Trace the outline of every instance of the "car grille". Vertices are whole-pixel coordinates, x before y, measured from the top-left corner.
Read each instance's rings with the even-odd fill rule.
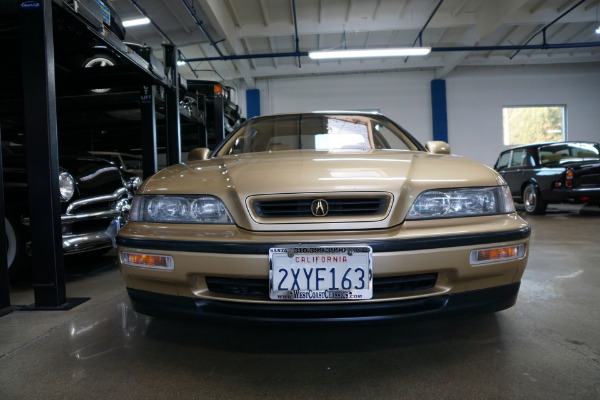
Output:
[[[324,198],[328,206],[328,211],[325,217],[347,217],[374,216],[382,214],[387,210],[388,198],[384,197],[343,197],[341,198]],[[252,203],[257,216],[261,218],[323,218],[313,215],[312,205],[316,198],[311,198],[268,200],[257,200]]]
[[[214,277],[206,277],[206,282],[209,290],[215,293],[232,295],[269,297],[269,285],[268,280],[261,279],[228,278]],[[373,278],[373,291],[374,295],[381,294],[389,294],[428,289],[434,287],[437,280],[437,273],[378,278]]]

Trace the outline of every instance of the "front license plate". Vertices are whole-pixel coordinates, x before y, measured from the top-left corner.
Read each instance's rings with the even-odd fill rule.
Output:
[[[314,301],[335,300],[359,300],[372,298],[372,249],[368,246],[302,246],[271,247],[269,252],[270,266],[270,300],[310,300]]]

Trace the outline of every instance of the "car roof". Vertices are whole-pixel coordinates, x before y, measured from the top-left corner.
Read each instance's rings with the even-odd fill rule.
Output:
[[[374,111],[359,111],[337,110],[325,110],[321,111],[294,112],[279,113],[257,116],[250,119],[256,119],[273,117],[286,116],[314,115],[334,114],[337,115],[360,116],[379,116],[384,117],[384,115],[378,112]]]
[[[587,141],[584,140],[580,141],[572,140],[574,141],[549,142],[545,142],[529,144],[517,146],[507,150],[503,151],[503,152],[519,149],[534,148],[544,146],[554,145],[567,144],[581,143],[598,144],[597,142]]]

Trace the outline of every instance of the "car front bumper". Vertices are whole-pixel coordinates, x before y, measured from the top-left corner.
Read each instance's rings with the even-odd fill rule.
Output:
[[[485,289],[397,301],[374,303],[331,304],[327,303],[315,304],[261,304],[230,302],[191,298],[126,288],[134,310],[143,314],[161,317],[193,317],[244,323],[284,323],[288,324],[364,322],[377,321],[415,320],[464,314],[494,312],[503,310],[513,306],[516,302],[520,285],[520,281],[511,284]]]
[[[500,216],[496,218],[481,218],[481,226],[473,221],[467,221],[477,227],[486,226],[488,231],[462,226],[455,221],[451,233],[441,234],[440,221],[421,224],[423,230],[411,229],[414,233],[408,236],[403,228],[394,228],[385,232],[329,232],[321,234],[296,232],[282,233],[258,233],[239,231],[230,226],[214,229],[212,233],[193,227],[130,223],[121,230],[117,238],[119,263],[122,275],[136,309],[143,313],[218,315],[235,319],[286,320],[286,312],[294,320],[390,319],[471,310],[496,311],[513,305],[521,278],[526,267],[530,227],[519,218]],[[270,247],[300,243],[316,246],[368,246],[372,248],[373,282],[373,298],[361,300],[271,300],[269,296],[269,251]],[[471,251],[524,244],[526,253],[521,258],[476,265],[470,262]],[[141,267],[122,263],[122,252],[170,256],[174,264],[167,269]],[[481,293],[474,302],[453,299],[470,299],[469,293]],[[393,290],[389,290],[389,280],[394,281]],[[439,234],[426,234],[430,230]]]

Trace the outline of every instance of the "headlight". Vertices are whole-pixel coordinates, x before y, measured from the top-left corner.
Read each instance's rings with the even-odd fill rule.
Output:
[[[129,221],[157,222],[188,223],[215,224],[231,224],[233,222],[225,206],[221,200],[212,196],[179,196],[158,195],[154,196],[135,196],[132,201]]]
[[[407,220],[411,220],[445,218],[504,214],[516,212],[514,205],[509,189],[505,186],[499,186],[497,187],[446,189],[429,190],[424,192],[419,195],[413,204],[407,216]]]
[[[59,176],[59,189],[62,202],[66,202],[70,200],[73,196],[75,191],[75,183],[73,178],[70,174],[66,172],[62,172]]]

